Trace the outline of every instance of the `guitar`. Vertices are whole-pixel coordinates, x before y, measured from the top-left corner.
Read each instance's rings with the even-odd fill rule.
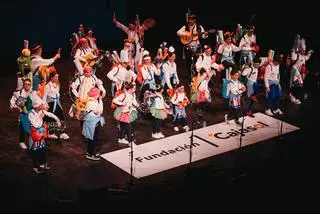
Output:
[[[216,33],[216,30],[214,29],[210,29],[210,30],[199,33],[201,34],[196,33],[198,34],[193,34],[190,32],[186,31],[185,33],[187,33],[186,35],[180,36],[180,40],[183,45],[187,45],[191,43],[193,41],[198,39],[198,36],[202,36],[203,34],[210,33]]]

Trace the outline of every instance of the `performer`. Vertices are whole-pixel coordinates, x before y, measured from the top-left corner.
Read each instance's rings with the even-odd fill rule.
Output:
[[[177,85],[176,88],[175,92],[172,96],[170,100],[171,102],[174,106],[173,108],[174,110],[173,115],[174,113],[173,125],[174,123],[174,131],[178,132],[179,130],[179,125],[183,126],[182,127],[186,132],[189,131],[189,127],[187,124],[187,117],[186,108],[185,108],[190,102],[185,92],[184,86],[182,85]]]
[[[141,71],[138,71],[138,74],[137,79],[139,76],[139,72],[141,72],[143,81],[141,86],[139,100],[142,101],[143,101],[143,99],[145,91],[152,91],[154,92],[156,84],[155,81],[155,75],[159,76],[160,74],[160,66],[158,63],[157,66],[152,63],[151,56],[150,56],[148,51],[144,50],[143,55],[143,60],[142,65],[139,65],[139,69],[141,69]]]
[[[83,124],[81,116],[83,112],[84,112],[88,97],[88,92],[89,92],[91,88],[95,87],[99,88],[102,94],[101,96],[102,100],[106,95],[106,91],[104,87],[103,86],[103,82],[94,75],[91,67],[89,66],[84,66],[84,71],[83,75],[79,76],[75,81],[71,83],[71,86],[72,92],[76,99],[74,104],[71,107],[69,114],[71,117],[75,117]]]
[[[124,89],[123,88],[125,83],[130,83],[130,82],[134,83],[136,79],[137,75],[132,71],[130,66],[129,63],[129,59],[127,56],[127,55],[122,57],[122,63],[115,66],[108,72],[107,77],[112,81],[111,90],[112,96],[113,98],[116,92],[116,91]]]
[[[173,47],[171,46],[168,51],[168,53],[164,63],[161,66],[164,78],[163,78],[161,83],[164,87],[164,94],[168,94],[168,89],[173,90],[174,86],[180,83],[180,82],[177,71],[177,66],[175,62],[176,56],[174,52],[175,51]]]
[[[79,45],[80,45],[76,51],[75,54],[73,62],[74,62],[77,69],[79,75],[82,75],[84,71],[83,72],[84,66],[86,66],[87,65],[93,68],[93,72],[95,75],[95,68],[94,66],[98,57],[95,53],[95,51],[89,47],[88,40],[85,38],[81,38],[79,41]]]
[[[43,49],[41,44],[36,44],[31,50],[31,54],[30,71],[33,75],[33,79],[32,84],[33,82],[33,90],[37,92],[38,88],[42,81],[39,72],[43,66],[49,67],[50,66],[57,60],[61,58],[60,52],[60,48],[53,58],[47,59],[43,59],[42,56]]]
[[[105,122],[103,117],[101,116],[103,112],[103,103],[99,88],[94,87],[92,88],[91,88],[88,94],[89,98],[86,107],[86,115],[84,118],[82,133],[83,134],[85,138],[85,142],[87,145],[87,150],[86,157],[91,160],[100,160],[100,155],[97,151],[97,147],[99,142],[99,138],[101,126],[103,126]]]
[[[252,112],[252,111],[254,104],[258,102],[257,95],[261,92],[264,85],[259,83],[258,81],[258,77],[259,69],[261,61],[259,57],[255,57],[253,60],[253,65],[244,65],[244,67],[242,70],[242,76],[246,76],[244,77],[247,78],[247,94],[249,99],[248,102],[248,110],[246,115],[254,118],[255,117]]]
[[[42,99],[38,96],[36,92],[33,92],[30,96],[31,102],[32,100],[32,105],[33,109],[28,113],[28,118],[30,122],[31,126],[30,130],[31,130],[29,138],[29,149],[31,157],[33,161],[33,169],[37,174],[42,173],[46,170],[50,169],[47,163],[46,145],[45,138],[47,138],[47,129],[45,124],[43,121],[43,117],[46,116],[54,119],[57,123],[58,129],[61,125],[59,118],[53,114],[45,110],[44,104]]]
[[[142,24],[140,24],[138,17],[137,15],[136,17],[135,24],[131,23],[129,23],[128,27],[119,22],[114,16],[113,21],[113,23],[119,28],[124,31],[127,35],[128,36],[127,39],[131,41],[134,41],[133,46],[134,44],[133,51],[134,63],[135,67],[134,71],[137,72],[140,56],[142,52],[141,49],[142,48],[144,47],[144,33],[150,26],[145,25],[144,23]]]
[[[253,59],[255,58],[256,54],[259,50],[259,47],[256,42],[256,36],[254,33],[255,28],[253,25],[249,25],[247,28],[247,32],[245,34],[241,39],[239,45],[241,47],[245,47],[243,48],[248,49],[250,50],[241,50],[240,59],[240,66],[243,64],[253,64]]]
[[[223,65],[225,69],[225,78],[226,80],[230,80],[230,72],[235,65],[234,57],[233,54],[234,52],[238,52],[242,50],[251,51],[252,49],[251,47],[247,47],[241,46],[238,47],[233,44],[232,41],[231,34],[230,32],[226,32],[224,35],[224,41],[219,47],[217,51],[218,54],[221,54],[221,62]]]
[[[306,53],[306,47],[304,38],[299,40],[297,51],[294,49],[291,50],[291,60],[294,62],[290,73],[290,94],[289,94],[291,102],[295,103],[296,104],[301,104],[302,97],[304,94],[304,81],[307,74],[306,63],[310,58],[312,53],[313,53],[313,50],[309,50],[307,54]]]
[[[89,47],[93,50],[93,52],[97,57],[100,53],[100,52],[97,46],[96,41],[97,40],[93,35],[93,30],[90,28],[87,29],[86,38],[88,42]]]
[[[208,36],[208,34],[204,29],[199,23],[197,23],[196,15],[192,14],[191,14],[187,16],[187,24],[183,26],[177,31],[177,35],[181,38],[186,38],[187,42],[183,42],[184,47],[183,48],[183,59],[185,59],[187,71],[191,81],[193,76],[192,73],[191,67],[192,63],[195,63],[196,59],[196,53],[200,48],[201,50],[201,44],[200,39],[206,39]],[[191,38],[191,41],[188,39]]]
[[[198,72],[203,68],[207,71],[213,74],[212,75],[212,76],[216,76],[216,71],[220,72],[221,71],[225,68],[224,67],[222,64],[217,64],[216,61],[216,55],[212,55],[212,47],[209,45],[204,45],[204,53],[201,54],[198,58],[195,65],[196,67],[196,71]],[[212,88],[211,86],[210,88]]]
[[[17,73],[18,80],[17,81],[17,86],[16,90],[21,90],[23,87],[23,81],[24,79],[28,79],[32,81],[32,73],[30,72],[31,54],[29,47],[29,42],[28,40],[24,40],[24,47],[21,52],[21,55],[17,58],[17,62],[19,70]]]
[[[196,104],[197,110],[196,110],[199,117],[198,120],[199,124],[203,118],[206,114],[207,110],[207,106],[211,103],[212,99],[211,98],[211,90],[209,87],[209,82],[213,75],[213,72],[209,71],[207,71],[203,66],[193,79],[191,91],[191,102],[195,104]],[[204,122],[203,120],[202,123]]]
[[[150,110],[151,115],[153,116],[153,120],[152,137],[157,139],[165,137],[161,131],[161,121],[162,121],[167,118],[167,109],[169,109],[169,106],[166,104],[162,95],[164,90],[162,85],[161,84],[157,84],[156,86],[154,102],[151,107]]]
[[[265,113],[270,116],[273,116],[274,114],[278,114],[282,115],[283,113],[280,109],[280,97],[282,96],[282,92],[280,84],[280,75],[279,64],[281,61],[281,59],[279,55],[278,55],[274,57],[273,61],[266,66],[265,72],[264,79],[266,94],[266,98]],[[273,109],[273,112],[270,110]]]
[[[127,65],[131,67],[130,68],[134,70],[134,62],[132,54],[133,52],[132,53],[133,44],[132,46],[132,41],[131,41],[127,39],[125,39],[124,42],[124,48],[121,50],[120,55],[121,62],[125,61],[125,62],[129,64]]]
[[[139,105],[136,100],[136,94],[135,96],[136,87],[135,83],[125,83],[124,89],[124,93],[119,94],[121,95],[115,97],[112,102],[119,106],[116,109],[113,114],[115,119],[120,122],[120,134],[119,138],[118,143],[127,144],[133,143],[133,137],[132,132],[133,134],[131,123],[136,120],[138,116],[136,108],[140,106]],[[126,134],[128,140],[124,139]]]
[[[32,91],[32,87],[31,86],[32,84],[30,79],[25,79],[23,82],[23,88],[14,92],[13,95],[10,100],[10,109],[16,111],[20,112],[18,121],[19,123],[19,146],[23,149],[27,149],[27,147],[25,143],[25,135],[29,136],[30,130],[30,123],[28,119],[28,111],[32,109],[32,106],[30,106],[31,102],[27,102],[27,100],[29,96]]]
[[[44,90],[44,94],[42,98],[45,103],[46,101],[49,106],[49,107],[48,111],[56,115],[59,119],[61,123],[61,125],[60,129],[57,129],[57,125],[53,119],[45,116],[44,121],[47,123],[48,127],[48,137],[54,139],[58,139],[58,136],[54,133],[56,132],[60,134],[59,138],[61,139],[65,139],[65,140],[69,139],[69,136],[65,133],[66,127],[63,111],[62,106],[60,100],[60,89],[59,74],[55,71],[51,73],[50,74],[50,80],[45,86]]]
[[[235,67],[232,67],[231,76],[231,80],[228,84],[227,89],[227,93],[229,96],[229,112],[225,115],[225,119],[226,123],[229,123],[230,116],[234,115],[235,117],[235,123],[239,125],[240,123],[239,119],[242,115],[241,110],[241,95],[244,91],[245,93],[246,88],[238,79],[240,75],[240,71]]]

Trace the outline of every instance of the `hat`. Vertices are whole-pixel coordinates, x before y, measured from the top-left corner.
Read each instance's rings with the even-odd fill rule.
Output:
[[[190,14],[189,16],[188,14],[188,19],[196,19],[196,15],[194,14]]]
[[[173,46],[170,46],[168,50],[168,51],[172,53],[176,51],[175,50]]]
[[[88,96],[91,97],[98,97],[96,96],[100,95],[100,90],[98,88],[94,87],[93,88],[92,87],[88,93]]]
[[[231,33],[228,31],[224,33],[224,39],[227,39],[231,37]]]
[[[151,59],[150,55],[144,55],[143,58],[143,60],[146,60]]]
[[[252,25],[249,25],[247,28],[247,30],[252,30],[250,29],[254,30],[256,28]]]
[[[86,43],[87,43],[87,39],[86,38],[82,38],[79,40],[79,44],[82,45]]]
[[[32,53],[36,51],[41,48],[42,48],[42,44],[38,43],[35,43],[35,44],[31,50],[31,54]]]
[[[210,45],[205,45],[203,46],[204,50],[211,49],[212,49]]]
[[[43,104],[44,102],[40,97],[37,92],[38,91],[32,91],[34,92],[30,93],[29,97],[30,97],[32,103],[32,107],[35,108],[36,108]]]

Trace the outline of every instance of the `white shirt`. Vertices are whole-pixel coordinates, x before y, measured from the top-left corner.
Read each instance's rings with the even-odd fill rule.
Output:
[[[106,93],[106,91],[101,80],[96,77],[95,75],[91,75],[90,77],[86,77],[83,75],[82,75],[74,81],[71,85],[72,91],[75,96],[80,98],[81,99],[85,99],[88,97],[88,93],[90,90],[92,88],[96,86],[99,88],[102,93],[102,95],[103,97]],[[79,90],[78,88],[79,86]]]
[[[36,128],[38,128],[42,127],[43,123],[43,117],[44,115],[56,120],[57,121],[59,121],[58,117],[52,113],[48,112],[49,111],[42,110],[38,112],[37,113],[34,109],[29,112],[28,117],[32,126]]]
[[[194,35],[193,38],[193,39],[190,44],[187,45],[190,46],[196,46],[200,45],[200,43],[197,30],[197,26],[196,24],[193,26],[189,26],[190,32]],[[187,32],[189,33],[189,31],[186,31],[186,27],[184,24],[184,26],[180,28],[177,32],[177,34],[179,37],[184,36],[188,33]],[[200,31],[201,33],[205,32],[203,27],[200,24]],[[209,37],[204,34],[202,34],[202,38],[205,38]]]
[[[204,53],[198,57],[196,64],[196,70],[199,71],[200,71],[201,68],[203,68],[207,71],[211,71],[211,68],[213,68],[217,70],[219,69],[219,65],[218,64],[214,62],[214,56],[208,56]]]
[[[311,53],[310,51],[307,55],[303,55],[299,53],[293,52],[291,54],[291,60],[296,61],[293,66],[294,67],[299,70],[301,69],[302,65],[304,65],[309,59],[311,55]]]
[[[142,74],[144,81],[149,80],[154,80],[154,74],[159,75],[160,73],[160,69],[158,69],[153,63],[150,65],[143,65],[141,69]]]
[[[258,81],[257,80],[258,74],[258,69],[252,66],[251,67],[245,66],[242,72],[243,77],[244,76],[247,76],[248,80],[250,80],[254,82]]]
[[[174,80],[175,78],[177,84],[179,84],[179,80],[177,72],[177,66],[175,62],[171,62],[167,61],[164,64],[163,62],[162,69],[164,73],[165,82],[170,89],[172,88],[172,86],[170,82],[170,78],[173,76],[174,76]]]
[[[136,96],[135,93],[132,94],[125,90],[125,92],[114,98],[113,101],[115,104],[125,107],[122,110],[123,113],[130,112],[134,109],[135,109],[135,106],[139,106],[139,105],[136,100]]]
[[[240,39],[239,47],[244,47],[248,49],[251,49],[251,45],[256,43],[256,35],[252,34],[250,37],[248,34],[245,34],[241,40]]]
[[[48,66],[54,63],[54,58],[47,59],[43,59],[41,56],[33,54],[32,56],[31,54],[30,70],[33,74],[39,67],[44,66]]]
[[[103,112],[103,103],[101,99],[97,100],[92,98],[89,98],[86,106],[86,111],[91,113],[87,114],[90,115],[95,115],[93,114],[100,116]]]
[[[269,87],[269,80],[274,81],[279,83],[280,81],[280,75],[279,68],[279,64],[277,65],[272,64],[274,63],[270,63],[270,64],[266,66],[265,75],[264,77],[265,87]]]
[[[59,94],[60,88],[60,87],[61,86],[53,84],[51,81],[47,83],[44,89],[44,91],[43,100],[46,101],[48,96],[52,98],[56,98],[60,97],[60,92]]]
[[[18,91],[15,91],[13,94],[13,95],[10,100],[10,107],[11,109],[15,108],[19,108],[18,107],[16,104],[17,99],[21,96],[22,97],[27,98],[30,94],[32,91],[33,90],[28,91],[28,92],[23,89],[22,89]],[[21,109],[20,110],[21,112]]]
[[[163,94],[161,94],[157,92],[156,91],[155,104],[155,108],[158,109],[165,109],[167,106],[162,95]]]
[[[185,92],[175,92],[170,101],[171,101],[172,104],[176,105],[180,102],[183,102],[186,97],[187,100],[186,94],[185,96]]]
[[[238,95],[240,94],[244,91],[240,90],[240,89],[245,86],[239,81],[237,79],[236,81],[232,80],[231,81],[228,85],[227,88],[227,94],[233,93],[231,94]]]
[[[119,81],[121,82],[130,81],[132,77],[135,81],[137,75],[130,69],[131,70],[128,70],[124,67],[121,65],[119,65],[114,67],[108,72],[107,76],[111,81],[115,82]]]

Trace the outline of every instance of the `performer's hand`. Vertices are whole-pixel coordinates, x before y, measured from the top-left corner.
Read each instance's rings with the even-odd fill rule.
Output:
[[[61,126],[61,121],[59,119],[57,122],[57,127],[60,128]]]
[[[115,25],[117,22],[117,21],[115,17],[113,17],[112,21]]]
[[[266,93],[269,93],[270,92],[270,88],[268,87],[266,87]]]
[[[103,93],[100,98],[102,99],[105,98],[106,94],[107,93]]]

